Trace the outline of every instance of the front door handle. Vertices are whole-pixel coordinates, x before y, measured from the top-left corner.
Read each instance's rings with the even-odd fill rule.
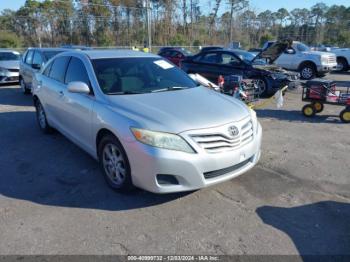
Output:
[[[64,92],[63,91],[59,91],[59,96],[62,97],[64,96]]]

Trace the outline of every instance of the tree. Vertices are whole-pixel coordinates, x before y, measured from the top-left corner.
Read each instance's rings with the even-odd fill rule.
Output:
[[[241,10],[247,7],[249,3],[247,0],[228,0],[228,3],[230,7],[230,34],[229,41],[232,42],[233,38],[233,16],[234,12],[240,11]]]

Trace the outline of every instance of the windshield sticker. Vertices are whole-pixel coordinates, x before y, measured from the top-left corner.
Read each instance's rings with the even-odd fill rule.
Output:
[[[166,70],[167,69],[169,69],[175,67],[166,61],[164,60],[158,60],[153,62],[155,63],[155,64],[162,68]]]

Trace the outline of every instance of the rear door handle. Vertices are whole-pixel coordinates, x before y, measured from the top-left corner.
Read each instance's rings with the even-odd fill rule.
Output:
[[[64,96],[64,92],[63,91],[59,91],[59,96],[62,97]]]

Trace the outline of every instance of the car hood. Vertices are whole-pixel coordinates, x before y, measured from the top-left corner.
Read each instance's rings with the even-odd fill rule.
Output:
[[[111,108],[116,112],[123,115],[139,125],[138,127],[156,131],[179,133],[190,130],[214,127],[244,119],[250,114],[248,107],[240,101],[234,98],[224,95],[203,87],[197,87],[188,89],[182,90],[132,95],[126,95],[108,96]]]
[[[330,56],[334,55],[334,54],[330,52],[314,51],[304,51],[303,54],[309,55],[320,56],[318,57],[324,56],[328,56],[326,57]]]
[[[284,41],[280,41],[276,42],[256,55],[256,56],[252,61],[253,64],[255,60],[262,59],[268,59],[269,63],[270,64],[271,64],[278,59],[283,52],[289,47],[292,45],[292,41],[290,40],[282,40]]]
[[[251,65],[256,69],[263,70],[273,73],[282,73],[288,75],[299,76],[299,73],[286,70],[281,67],[278,66],[274,64],[270,65],[270,64],[263,65],[259,65],[253,64],[255,65]]]
[[[0,61],[0,67],[8,69],[19,69],[19,61],[14,60],[12,61]]]

